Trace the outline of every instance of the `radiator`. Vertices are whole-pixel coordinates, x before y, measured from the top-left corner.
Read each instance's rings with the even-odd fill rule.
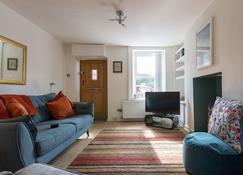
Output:
[[[144,118],[145,114],[145,102],[141,100],[125,100],[127,101],[123,101],[122,103],[123,119],[140,119]]]

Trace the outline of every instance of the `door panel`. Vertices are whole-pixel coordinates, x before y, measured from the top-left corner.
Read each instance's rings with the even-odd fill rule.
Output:
[[[95,105],[95,119],[98,120],[106,120],[107,118],[107,61],[105,60],[81,60],[80,63],[80,70],[81,74],[80,79],[80,97],[81,101],[93,101]]]

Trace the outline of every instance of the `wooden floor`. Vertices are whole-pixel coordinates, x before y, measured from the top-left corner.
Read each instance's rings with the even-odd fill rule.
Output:
[[[79,138],[76,142],[69,147],[62,153],[50,163],[51,165],[62,168],[67,168],[68,166],[91,141],[95,138],[97,134],[105,128],[106,129],[110,128],[114,129],[127,128],[140,129],[147,128],[147,126],[143,123],[145,122],[105,122],[97,121],[99,122],[95,122],[93,127],[94,128],[90,129],[90,135],[88,139],[86,133]]]

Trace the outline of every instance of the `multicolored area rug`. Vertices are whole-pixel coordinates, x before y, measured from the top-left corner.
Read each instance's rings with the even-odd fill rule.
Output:
[[[178,130],[167,130],[158,128],[148,129],[144,130],[140,129],[106,129],[99,133],[95,139],[78,155],[68,168],[68,169],[92,175],[163,175],[182,175],[186,174],[182,164],[182,141],[184,137],[184,134]]]

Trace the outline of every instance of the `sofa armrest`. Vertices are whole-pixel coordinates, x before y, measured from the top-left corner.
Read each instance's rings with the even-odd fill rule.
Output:
[[[37,134],[37,129],[35,124],[31,117],[25,116],[19,116],[21,117],[17,117],[6,119],[4,119],[0,120],[0,123],[10,123],[23,122],[30,131],[32,138],[34,141],[35,142]]]
[[[74,104],[74,110],[75,114],[89,114],[93,116],[94,118],[94,103],[92,102],[77,102],[75,103]]]
[[[1,119],[0,122],[1,123],[5,123],[18,122],[23,122],[25,120],[26,116],[19,116],[21,117],[17,117],[5,119]]]
[[[26,166],[35,162],[35,157],[34,144],[29,130],[24,123],[20,122],[15,122],[17,123],[0,123],[0,138],[1,142],[0,147],[0,170],[16,171]]]

